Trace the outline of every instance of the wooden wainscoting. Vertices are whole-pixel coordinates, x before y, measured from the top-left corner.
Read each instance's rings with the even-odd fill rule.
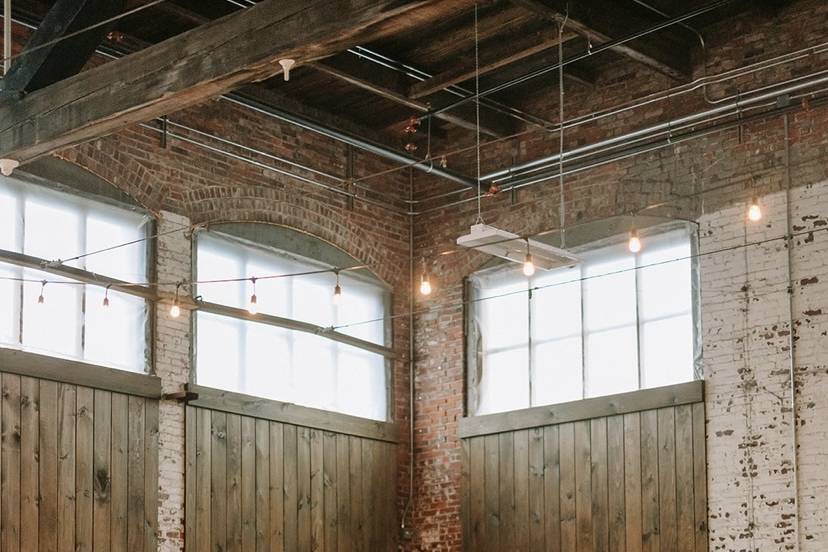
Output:
[[[201,387],[190,386],[199,398],[189,402],[186,414],[186,517],[185,540],[187,552],[224,550],[315,551],[388,551],[396,549],[396,447],[394,426]]]
[[[708,551],[704,407],[701,381],[687,384],[589,400],[594,408],[585,408],[583,401],[508,414],[466,419],[461,426],[464,453],[463,514],[465,549],[470,551],[669,552],[704,552]],[[513,430],[505,430],[509,419],[519,422]],[[497,430],[487,434],[486,425]],[[550,425],[549,419],[562,420]]]
[[[161,389],[157,378],[15,351],[0,351],[0,384],[2,391],[0,414],[2,441],[0,448],[0,548],[3,552],[125,550],[150,552],[156,550],[158,471],[158,400]],[[106,383],[107,390],[77,384],[75,380],[91,383],[97,379]],[[122,392],[114,391],[119,379],[123,381]],[[63,370],[55,370],[61,362]]]

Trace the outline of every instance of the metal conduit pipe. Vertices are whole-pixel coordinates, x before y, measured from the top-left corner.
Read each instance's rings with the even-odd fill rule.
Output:
[[[3,32],[4,36],[3,61],[3,75],[7,74],[11,66],[12,34],[12,23],[11,0],[4,0],[3,7]]]

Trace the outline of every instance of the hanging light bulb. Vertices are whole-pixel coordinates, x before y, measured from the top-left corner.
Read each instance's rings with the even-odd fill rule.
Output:
[[[37,304],[41,305],[44,304],[45,300],[44,295],[45,286],[47,282],[48,281],[44,280],[41,283],[41,290],[39,296],[37,300]]]
[[[748,217],[750,221],[756,222],[762,219],[762,211],[757,198],[753,196],[748,212]]]
[[[169,311],[172,318],[177,318],[180,316],[179,293],[181,283],[176,284],[175,296],[174,301]]]
[[[105,290],[105,295],[102,303],[103,307],[108,307],[110,306],[110,302],[108,296],[109,286],[107,286]]]
[[[342,294],[342,290],[341,286],[339,282],[339,271],[337,270],[335,271],[336,277],[336,283],[334,291],[333,301],[335,305],[338,305],[341,301]]]
[[[528,238],[526,241],[527,251],[523,265],[523,274],[528,277],[531,277],[535,272],[535,267],[532,256],[529,250],[529,243]]]
[[[248,312],[253,315],[257,314],[258,310],[256,290],[256,279],[254,276],[251,280],[253,288],[253,292],[251,296],[248,308]]]
[[[426,268],[425,257],[422,261],[423,266],[421,276],[420,288],[419,288],[421,295],[428,296],[432,291],[432,287],[430,283],[428,274]]]
[[[642,245],[637,229],[631,230],[628,244],[628,248],[630,252],[635,253],[641,252]]]

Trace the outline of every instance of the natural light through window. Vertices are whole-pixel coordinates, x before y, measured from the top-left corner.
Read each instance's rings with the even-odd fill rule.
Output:
[[[146,300],[110,290],[108,307],[102,306],[105,291],[104,287],[82,284],[42,271],[0,262],[0,291],[0,342],[1,346],[75,359],[137,372],[146,371],[146,329],[147,307]],[[143,282],[147,278],[145,237],[148,220],[147,216],[101,202],[24,183],[3,177],[0,181],[0,249],[52,262],[64,259],[59,265],[77,268],[102,276],[132,282]],[[137,240],[134,244],[72,260],[67,259]],[[44,299],[42,305],[37,301],[42,292]],[[42,287],[41,280],[53,282]]]
[[[197,312],[197,381],[202,385],[378,420],[386,420],[387,402],[385,359],[381,355],[313,334],[222,315]],[[327,273],[288,278],[256,280],[257,312],[327,327],[353,322],[375,321],[344,328],[340,332],[377,344],[385,344],[385,314],[386,291],[379,283],[361,275],[343,272],[339,276],[344,294],[336,305],[333,300],[335,275]],[[216,233],[201,233],[197,242],[197,272],[199,281],[295,273],[330,268],[325,265],[279,251],[256,246]],[[229,284],[199,284],[197,293],[203,301],[246,309],[252,292],[252,283],[248,280]]]
[[[584,261],[575,267],[536,272],[532,278],[525,277],[516,264],[480,272],[471,278],[473,297],[470,314],[479,336],[480,369],[475,413],[485,414],[558,403],[684,382],[694,379],[694,334],[691,237],[687,229],[679,229],[648,236],[643,249],[637,254],[630,253],[625,243],[589,249],[579,254]]]

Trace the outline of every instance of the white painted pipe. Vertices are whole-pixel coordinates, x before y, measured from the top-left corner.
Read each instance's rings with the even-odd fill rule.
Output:
[[[4,0],[3,17],[3,34],[4,38],[3,63],[3,75],[7,74],[10,68],[11,62],[12,31],[11,0]]]

